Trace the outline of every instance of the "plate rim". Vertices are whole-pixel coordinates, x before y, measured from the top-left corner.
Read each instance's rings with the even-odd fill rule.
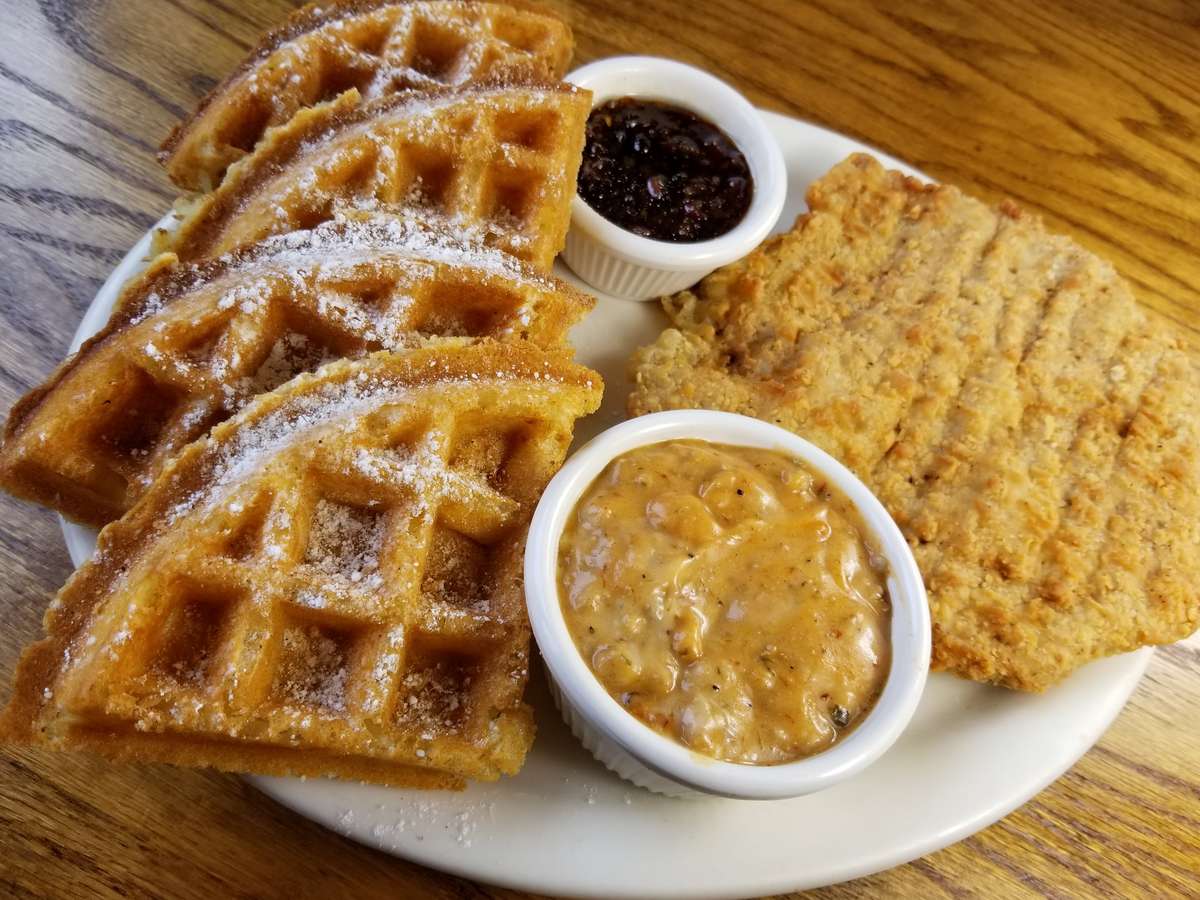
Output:
[[[310,810],[299,796],[291,794],[282,784],[303,783],[303,779],[248,775],[241,776],[255,788],[289,810],[344,837],[387,854],[438,871],[500,888],[571,898],[651,900],[726,900],[805,891],[836,885],[884,872],[945,849],[995,824],[1031,800],[1069,771],[1100,739],[1117,718],[1140,683],[1155,648],[1145,647],[1125,655],[1131,664],[1123,675],[1116,693],[1119,697],[1093,731],[1079,740],[1084,748],[1061,768],[1056,767],[1020,791],[1014,793],[1008,802],[993,805],[951,827],[933,832],[923,839],[872,858],[870,862],[847,863],[832,877],[821,875],[808,879],[785,875],[746,882],[748,886],[731,889],[725,885],[715,885],[711,889],[661,890],[653,888],[624,893],[605,886],[579,889],[574,882],[480,874],[480,870],[436,853],[404,852],[364,833],[350,833],[329,816]],[[695,803],[688,799],[661,797],[665,803]],[[751,800],[742,803],[771,803]]]
[[[640,888],[635,894],[603,885],[587,886],[563,877],[552,865],[539,872],[508,873],[470,864],[477,857],[461,849],[452,857],[438,851],[433,843],[392,845],[366,831],[356,831],[339,823],[327,810],[318,809],[325,801],[298,788],[306,779],[246,775],[241,777],[275,802],[337,834],[396,857],[460,877],[505,888],[576,897],[719,898],[804,890],[836,884],[894,868],[954,844],[984,829],[1019,808],[1072,768],[1099,740],[1116,719],[1139,684],[1153,654],[1153,646],[1109,659],[1123,659],[1124,666],[1109,684],[1103,714],[1091,721],[1086,732],[1077,736],[1061,764],[1041,772],[1004,801],[990,804],[946,827],[922,832],[924,837],[893,845],[887,852],[861,857],[810,877],[790,871],[776,876],[768,872],[745,872],[741,878],[702,888],[676,889],[660,884]],[[103,326],[126,279],[144,268],[156,230],[173,227],[179,219],[171,209],[136,242],[104,281],[81,318],[70,345],[71,353]],[[914,167],[851,136],[799,118],[759,109],[773,131],[799,126],[851,145],[855,151],[870,153],[890,167],[896,167],[918,177],[928,178]],[[78,566],[92,554],[96,532],[58,517],[72,562]],[[686,803],[695,801],[661,798],[666,803]]]

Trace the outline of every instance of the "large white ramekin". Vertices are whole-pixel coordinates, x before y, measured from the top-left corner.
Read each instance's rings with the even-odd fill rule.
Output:
[[[690,110],[720,126],[746,155],[753,181],[752,203],[742,221],[726,234],[711,240],[692,243],[670,243],[641,237],[605,219],[577,195],[572,199],[572,218],[563,253],[564,262],[582,279],[604,293],[628,299],[644,300],[685,289],[717,268],[745,256],[767,236],[778,220],[786,196],[786,172],[781,150],[756,109],[732,87],[697,68],[674,61],[646,56],[624,56],[602,60],[582,67],[569,74],[565,80],[592,91],[594,105],[625,95],[661,100]]]
[[[542,495],[530,528],[524,563],[526,600],[535,636],[548,671],[552,693],[573,733],[595,757],[620,776],[647,789],[673,796],[715,795],[746,799],[779,799],[813,793],[856,774],[890,748],[911,719],[924,688],[930,659],[931,627],[925,591],[915,560],[899,529],[877,499],[848,469],[824,452],[790,432],[760,420],[734,414],[697,410],[656,413],[624,422],[599,435],[570,458]],[[558,549],[561,534],[581,495],[614,457],[640,446],[686,437],[742,446],[774,448],[793,455],[827,478],[853,502],[888,564],[888,588],[892,605],[892,661],[884,691],[872,711],[843,741],[812,757],[777,766],[752,766],[719,761],[696,754],[641,723],[606,692],[580,654],[567,629],[557,585]]]

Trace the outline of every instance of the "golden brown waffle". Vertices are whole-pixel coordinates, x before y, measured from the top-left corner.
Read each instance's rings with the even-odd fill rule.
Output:
[[[209,190],[218,185],[227,167],[253,149],[268,127],[286,123],[298,110],[327,101],[353,86],[368,100],[405,89],[450,86],[494,78],[511,82],[557,80],[564,74],[574,46],[569,27],[556,16],[523,3],[391,2],[384,0],[346,0],[309,5],[295,12],[282,27],[268,34],[240,67],[204,99],[194,115],[177,126],[161,147],[160,158],[173,182],[192,190]]]
[[[559,84],[510,86],[490,85],[407,93],[360,105],[353,90],[332,102],[298,112],[287,124],[271,130],[253,153],[232,167],[219,188],[199,201],[179,229],[170,248],[187,260],[219,255],[235,247],[275,234],[311,227],[332,217],[340,205],[358,207],[385,204],[403,216],[421,215],[479,235],[483,241],[547,271],[565,238],[590,103],[588,92]]]
[[[521,701],[528,670],[529,630],[522,593],[522,548],[527,521],[537,498],[567,452],[575,419],[597,408],[602,387],[598,375],[529,343],[451,343],[333,363],[259,398],[236,417],[184,449],[131,512],[101,532],[96,556],[73,575],[46,614],[47,637],[25,650],[11,703],[0,718],[0,736],[66,748],[89,748],[115,758],[162,761],[272,774],[328,775],[399,785],[455,787],[465,778],[492,779],[519,769],[534,734],[531,710]]]
[[[101,526],[124,513],[152,481],[170,456],[256,395],[332,359],[405,346],[434,336],[490,336],[507,340],[528,339],[547,347],[557,346],[593,301],[561,281],[536,273],[504,253],[465,243],[452,235],[384,216],[363,215],[265,241],[215,261],[181,266],[168,254],[126,288],[108,325],[12,409],[0,451],[0,484],[16,495],[42,503],[86,524]]]

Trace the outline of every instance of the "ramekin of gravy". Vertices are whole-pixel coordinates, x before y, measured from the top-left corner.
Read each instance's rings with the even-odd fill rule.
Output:
[[[757,799],[799,796],[848,778],[882,754],[907,724],[921,695],[929,662],[930,626],[923,586],[909,547],[876,498],[841,464],[795,435],[762,421],[725,413],[685,410],[632,419],[600,435],[567,462],[540,501],[529,535],[524,566],[530,619],[565,719],[587,748],[618,774],[646,788],[678,796],[709,794]]]
[[[698,753],[732,762],[765,765],[800,759],[831,747],[867,714],[883,690],[890,662],[890,606],[886,583],[886,563],[868,539],[856,509],[843,494],[794,457],[780,451],[687,440],[669,441],[632,449],[610,463],[578,502],[559,541],[560,599],[573,640],[607,691],[640,720]]]
[[[686,288],[714,269],[748,254],[768,235],[780,215],[786,193],[786,172],[780,147],[759,113],[733,88],[701,70],[671,60],[634,56],[604,59],[571,72],[566,79],[593,92],[593,105],[563,259],[581,278],[602,292],[629,299],[647,299]]]

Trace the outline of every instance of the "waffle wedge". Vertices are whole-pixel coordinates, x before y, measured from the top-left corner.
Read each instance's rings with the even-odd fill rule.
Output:
[[[260,397],[234,418],[183,450],[131,512],[101,531],[96,556],[73,575],[46,613],[46,637],[26,650],[19,665],[12,701],[0,717],[0,734],[10,740],[93,750],[111,757],[274,774],[325,775],[399,785],[458,788],[464,779],[492,779],[518,770],[533,737],[532,713],[523,702],[530,638],[522,591],[522,549],[528,516],[570,444],[574,420],[597,407],[602,386],[597,374],[571,363],[565,352],[486,341],[442,341],[425,348],[338,361]]]
[[[338,208],[384,205],[405,218],[419,216],[478,233],[485,242],[547,271],[565,239],[590,102],[588,92],[565,85],[486,85],[400,94],[363,104],[353,89],[331,102],[298,112],[287,124],[271,130],[253,153],[232,167],[218,189],[195,202],[173,238],[171,249],[187,261],[217,255],[270,235],[308,228],[333,217]]]
[[[807,212],[791,231],[664,303],[673,326],[637,355],[631,414],[698,406],[746,413],[794,430],[844,461],[873,489],[904,531],[927,583],[933,622],[933,665],[972,679],[1040,691],[1094,658],[1187,637],[1200,622],[1200,373],[1174,330],[1147,317],[1112,266],[1007,202],[994,210],[947,185],[926,185],[855,154],[809,187]]]
[[[209,190],[218,185],[227,167],[253,149],[268,128],[286,123],[297,111],[329,100],[353,86],[368,100],[406,89],[451,86],[491,79],[517,82],[558,80],[564,74],[574,46],[569,27],[556,16],[520,2],[433,2],[382,0],[343,0],[309,5],[293,13],[282,27],[266,35],[242,65],[203,100],[194,114],[175,128],[163,145],[159,156],[174,183],[191,190]]]
[[[42,503],[86,524],[101,526],[125,513],[175,452],[241,407],[247,400],[331,359],[406,346],[437,336],[489,336],[506,340],[528,339],[548,348],[564,343],[567,329],[589,309],[592,301],[563,282],[536,273],[504,253],[474,245],[453,235],[377,215],[362,215],[254,244],[220,259],[184,266],[167,253],[125,289],[109,324],[12,409],[0,451],[0,485],[16,495]]]

